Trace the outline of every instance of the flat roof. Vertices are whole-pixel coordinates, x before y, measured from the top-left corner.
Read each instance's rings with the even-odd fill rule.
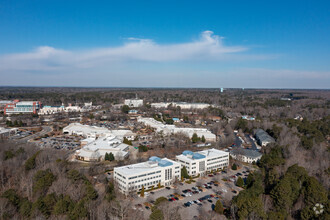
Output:
[[[181,159],[187,161],[192,161],[201,159],[206,158],[210,158],[222,156],[228,156],[229,154],[230,153],[220,150],[219,150],[212,148],[213,149],[209,149],[201,151],[195,152],[189,151],[185,151],[180,155],[176,156],[177,159]]]
[[[176,165],[180,166],[180,164],[172,160],[165,158],[164,158],[159,161],[160,162],[154,161],[148,161],[135,164],[128,165],[120,167],[115,167],[114,170],[119,173],[126,176],[138,175],[147,172],[149,172],[161,170],[163,166],[164,167],[169,166]]]

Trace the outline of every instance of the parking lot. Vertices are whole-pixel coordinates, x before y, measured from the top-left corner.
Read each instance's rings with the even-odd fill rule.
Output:
[[[42,138],[39,143],[39,146],[43,148],[53,148],[61,150],[61,149],[66,150],[72,150],[80,147],[80,137],[76,137],[60,136],[56,136],[58,137],[54,137]]]
[[[193,219],[194,216],[198,216],[201,208],[202,209],[208,212],[212,210],[217,200],[221,201],[225,208],[233,198],[243,189],[236,186],[235,182],[238,176],[241,176],[243,179],[247,177],[249,170],[248,166],[236,171],[231,170],[227,172],[218,173],[214,175],[209,175],[205,177],[195,179],[196,182],[190,184],[184,183],[177,184],[176,186],[169,188],[164,188],[153,192],[145,193],[145,198],[138,197],[135,201],[135,207],[144,212],[146,219],[151,212],[149,207],[144,204],[150,203],[152,205],[155,200],[160,197],[165,197],[171,205],[180,207],[180,213],[184,213],[185,219]]]

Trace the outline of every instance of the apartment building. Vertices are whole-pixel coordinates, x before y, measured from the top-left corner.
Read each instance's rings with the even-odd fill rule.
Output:
[[[180,163],[183,166],[185,166],[188,172],[188,175],[195,176],[199,174],[202,176],[206,174],[206,172],[210,172],[213,170],[221,169],[227,167],[229,164],[229,153],[224,151],[218,150],[213,148],[211,149],[196,152],[188,151],[189,150],[184,151],[181,155],[176,156],[176,161]]]
[[[181,167],[180,163],[174,161],[166,158],[161,159],[161,158],[153,156],[154,157],[150,157],[148,161],[140,163],[119,167],[114,168],[114,179],[122,193],[127,194],[130,192],[140,191],[143,185],[145,189],[150,189],[154,187],[157,187],[159,183],[164,186],[168,186],[172,184],[177,179],[181,179]]]

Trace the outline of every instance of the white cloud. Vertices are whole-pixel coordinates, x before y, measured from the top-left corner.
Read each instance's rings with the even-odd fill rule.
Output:
[[[202,31],[199,41],[177,44],[169,44],[161,45],[149,39],[127,38],[128,42],[121,46],[104,48],[91,49],[80,51],[71,51],[58,49],[47,46],[42,46],[31,52],[6,55],[0,56],[0,71],[6,70],[33,71],[62,70],[99,67],[100,66],[110,67],[113,62],[139,61],[156,62],[187,61],[196,61],[223,60],[229,57],[232,58],[229,54],[234,54],[245,51],[249,48],[238,46],[225,46],[221,36],[214,35],[212,31]]]

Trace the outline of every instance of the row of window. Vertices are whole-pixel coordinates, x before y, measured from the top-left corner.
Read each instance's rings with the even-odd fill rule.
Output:
[[[151,173],[144,174],[137,176],[129,177],[129,181],[131,179],[139,178],[137,177],[143,177],[148,175],[152,175],[157,173],[161,173],[160,169],[159,171],[155,172],[151,172]]]
[[[158,175],[156,176],[155,176],[148,178],[138,180],[130,182],[128,183],[131,184],[132,184],[145,181],[148,180],[155,179],[156,178],[160,178],[161,176],[162,175]]]

